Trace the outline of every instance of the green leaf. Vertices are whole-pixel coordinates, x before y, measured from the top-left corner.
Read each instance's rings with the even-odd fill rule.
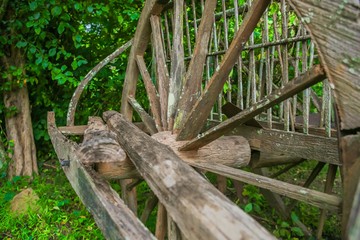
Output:
[[[49,56],[51,57],[55,55],[56,53],[56,48],[51,48],[49,51]]]
[[[80,66],[84,64],[87,64],[88,63],[87,60],[83,59],[78,61],[78,66]]]
[[[35,27],[35,32],[38,36],[41,32],[41,28],[37,27],[36,29]]]
[[[34,26],[34,22],[33,21],[30,21],[26,22],[26,27],[30,28],[30,27]]]
[[[62,22],[60,22],[60,23],[57,30],[58,30],[58,33],[61,34],[64,32],[66,23]]]
[[[252,203],[250,203],[246,205],[244,209],[244,211],[248,213],[252,211],[253,207]]]
[[[35,46],[31,46],[29,50],[30,52],[30,53],[34,54],[36,51],[36,47]]]
[[[36,20],[40,18],[40,12],[38,12],[34,14],[34,19]]]
[[[291,218],[293,222],[298,222],[299,220],[299,219],[295,212],[292,212],[291,214]]]
[[[41,64],[43,59],[42,60],[42,56],[41,56],[37,58],[35,62],[37,65]]]
[[[75,37],[75,39],[77,42],[81,42],[82,38],[81,35],[77,34]]]
[[[54,17],[59,16],[62,12],[62,8],[60,6],[56,6],[51,9],[51,13]]]
[[[73,70],[76,70],[78,67],[79,66],[77,61],[76,60],[75,58],[71,64]]]
[[[78,11],[82,9],[82,5],[80,3],[76,3],[74,4],[75,10],[79,10]]]
[[[92,6],[88,6],[87,9],[88,12],[91,13],[92,13],[94,9],[93,8]]]
[[[18,43],[17,41],[16,47],[21,48],[27,46],[27,42],[23,41],[19,41]]]
[[[281,221],[281,226],[282,228],[286,228],[290,227],[289,223],[283,221],[282,223]]]
[[[304,234],[302,230],[298,227],[293,227],[291,228],[291,232],[292,232],[298,236],[304,236]]]
[[[38,6],[37,1],[32,1],[34,2],[30,2],[29,5],[31,11],[34,11],[37,7]]]

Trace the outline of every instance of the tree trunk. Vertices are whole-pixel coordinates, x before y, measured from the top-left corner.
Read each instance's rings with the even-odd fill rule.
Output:
[[[16,113],[5,118],[7,136],[8,140],[14,140],[14,149],[11,157],[12,159],[8,173],[10,178],[17,175],[26,176],[31,176],[35,173],[38,173],[37,161],[36,156],[36,151],[33,134],[28,93],[27,87],[25,86],[19,89],[4,93],[4,104],[6,108],[16,107]]]
[[[12,66],[22,69],[22,75],[18,77],[14,77],[10,74],[8,74],[7,79],[2,80],[10,82],[10,88],[3,93],[4,99],[4,105],[6,110],[5,119],[7,137],[8,141],[13,141],[14,144],[10,162],[8,175],[10,179],[14,176],[31,176],[35,173],[38,173],[36,154],[36,150],[34,141],[32,125],[28,92],[26,81],[23,57],[19,49],[11,45],[9,57],[3,57],[2,61],[5,68],[8,69]]]

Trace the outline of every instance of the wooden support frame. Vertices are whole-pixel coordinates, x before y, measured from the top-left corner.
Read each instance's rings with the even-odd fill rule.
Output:
[[[66,160],[70,161],[68,166],[63,166],[63,170],[72,186],[81,200],[87,207],[93,216],[97,225],[101,230],[104,236],[109,239],[156,239],[149,231],[137,218],[125,204],[116,192],[111,188],[110,184],[101,178],[90,168],[83,165],[78,159],[75,153],[78,147],[77,144],[67,139],[57,128],[55,122],[55,116],[53,112],[48,112],[48,131],[53,145],[59,159],[60,163]]]

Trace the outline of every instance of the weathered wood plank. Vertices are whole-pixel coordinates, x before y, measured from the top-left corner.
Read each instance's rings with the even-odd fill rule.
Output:
[[[198,31],[198,36],[195,44],[194,53],[185,76],[184,85],[179,103],[177,115],[174,127],[176,133],[181,129],[187,116],[187,113],[191,111],[191,109],[201,93],[201,85],[203,77],[204,65],[208,51],[209,41],[211,36],[211,32],[214,22],[214,16],[213,16],[216,6],[216,0],[207,0],[205,3],[204,10],[202,16],[200,25]]]
[[[92,169],[85,166],[80,162],[76,154],[78,146],[73,142],[69,140],[56,128],[54,112],[48,112],[48,131],[53,145],[60,161],[66,160],[70,160],[70,166],[64,166],[63,169],[69,181],[79,197],[92,214],[98,226],[101,230],[104,236],[109,239],[155,239],[148,229],[144,226],[124,203],[116,192],[112,190],[110,185],[96,174]]]
[[[321,1],[311,0],[298,1],[290,0],[289,2],[309,31],[316,46],[319,51],[319,55],[321,59],[331,84],[338,107],[341,120],[341,129],[354,129],[360,127],[359,115],[360,109],[360,60],[359,62],[360,48],[359,40],[360,38],[359,9],[359,5],[358,1],[326,0]]]
[[[237,126],[246,122],[270,107],[271,107],[292,96],[297,93],[318,82],[322,81],[326,76],[323,69],[320,65],[315,66],[306,73],[294,79],[288,83],[282,88],[274,91],[269,95],[264,98],[260,101],[231,118],[221,123],[215,127],[209,130],[204,133],[199,137],[195,139],[190,141],[179,149],[182,151],[195,150],[207,144],[216,139]]]
[[[167,123],[168,117],[167,113],[168,111],[168,105],[169,83],[169,73],[167,68],[165,55],[164,52],[164,47],[162,43],[160,26],[161,27],[160,21],[160,17],[153,14],[150,18],[151,26],[153,33],[152,35],[155,53],[156,63],[156,69],[158,84],[158,91],[160,95],[160,99],[161,117],[163,129],[166,130],[169,128]]]
[[[150,108],[156,124],[157,130],[162,131],[161,117],[160,102],[156,89],[152,81],[149,73],[147,70],[143,56],[138,55],[137,57],[136,55],[136,61],[143,80],[145,86],[149,101],[150,105]]]
[[[220,138],[208,145],[203,148],[196,151],[190,151],[182,152],[178,151],[178,147],[184,144],[187,141],[176,141],[176,135],[171,133],[170,130],[166,132],[160,132],[152,136],[155,139],[159,142],[168,146],[184,161],[188,163],[193,162],[216,163],[223,164],[229,166],[236,167],[240,167],[248,165],[251,156],[251,152],[250,147],[248,141],[244,138],[240,136],[225,136]]]
[[[346,232],[346,228],[352,227],[348,225],[348,220],[351,213],[353,204],[357,204],[353,202],[355,194],[360,178],[359,172],[360,166],[360,150],[359,146],[360,140],[360,134],[358,133],[355,135],[350,135],[340,138],[339,143],[340,141],[340,146],[342,150],[341,154],[341,158],[343,165],[343,169],[342,167],[343,172],[342,176],[343,176],[344,197],[343,210],[343,216],[342,221],[344,233],[346,237],[349,233]],[[343,161],[346,159],[346,162]]]
[[[205,90],[192,109],[187,118],[184,124],[184,126],[179,133],[177,140],[188,140],[195,137],[199,132],[204,124],[219,94],[222,90],[224,84],[231,70],[236,62],[244,44],[252,33],[263,13],[271,1],[269,0],[255,0],[246,15],[228,50],[224,56],[224,58],[217,72],[215,72]]]
[[[275,193],[289,197],[297,200],[302,201],[314,206],[318,207],[322,209],[326,209],[335,212],[340,212],[341,206],[342,201],[340,197],[309,189],[277,180],[266,177],[252,173],[218,164],[193,163],[189,164],[195,167],[216,173],[227,177],[236,180],[240,181],[269,190]]]
[[[131,105],[133,108],[139,115],[142,121],[145,125],[151,135],[152,135],[158,132],[154,119],[151,117],[133,97],[129,97],[128,100]]]
[[[251,149],[260,151],[266,153],[275,153],[278,155],[284,155],[287,157],[297,158],[312,159],[323,162],[337,165],[341,165],[341,162],[339,161],[338,142],[337,138],[330,138],[312,135],[306,135],[294,132],[286,132],[274,129],[261,129],[243,125],[233,129],[229,134],[234,135],[240,135],[246,138],[249,142]]]
[[[182,87],[183,83],[183,76],[185,71],[184,60],[183,37],[183,18],[184,0],[178,0],[173,3],[174,22],[173,31],[173,41],[171,69],[171,74],[169,90],[168,109],[168,130],[172,130],[173,128],[175,116],[177,112],[178,104],[180,97]]]
[[[76,126],[62,126],[58,127],[59,131],[64,135],[84,135],[85,130],[88,128],[88,125],[78,125]],[[139,122],[134,122],[133,124],[137,126],[140,129],[145,132],[147,132],[147,130],[144,124],[145,123]]]
[[[177,224],[187,239],[237,239],[241,238],[245,239],[275,239],[265,229],[223,195],[218,192],[218,190],[204,179],[192,168],[185,163],[168,147],[158,142],[139,130],[134,126],[128,122],[119,114],[113,111],[104,112],[104,117],[109,127],[117,133],[117,137],[120,144],[125,150],[141,174],[162,203],[165,205],[168,213]]]
[[[355,194],[353,203],[352,210],[349,220],[347,232],[349,234],[347,235],[349,240],[356,240],[360,239],[360,181],[357,186],[357,189]]]

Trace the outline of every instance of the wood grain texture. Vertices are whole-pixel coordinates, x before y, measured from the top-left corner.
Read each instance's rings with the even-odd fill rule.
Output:
[[[285,85],[281,88],[274,91],[269,95],[245,110],[221,123],[215,127],[203,133],[198,137],[190,141],[179,149],[182,151],[194,150],[206,145],[207,144],[223,135],[227,132],[239,125],[244,123],[253,118],[265,110],[279,103],[288,98],[312,85],[325,79],[326,77],[323,68],[319,65],[312,68],[304,74],[294,79]],[[196,128],[196,125],[192,126]]]
[[[128,100],[130,104],[133,108],[139,115],[142,121],[145,125],[148,130],[148,132],[152,135],[158,132],[155,121],[154,120],[142,107],[136,100],[135,98],[131,97],[129,97]]]
[[[173,128],[175,116],[177,112],[178,104],[180,97],[182,87],[183,83],[183,76],[185,71],[184,58],[183,35],[183,18],[184,0],[178,0],[173,2],[173,44],[172,48],[171,65],[171,76],[169,86],[168,112],[168,130],[172,130]]]
[[[161,114],[160,101],[155,87],[152,81],[149,73],[147,70],[145,62],[143,56],[138,55],[137,57],[136,55],[136,61],[143,80],[145,86],[149,101],[150,105],[150,107],[156,126],[159,131],[162,131]]]
[[[65,160],[70,160],[70,167],[63,167],[66,176],[79,197],[83,203],[89,210],[93,216],[97,225],[101,230],[104,236],[108,239],[155,239],[148,229],[144,226],[124,203],[116,192],[112,190],[110,184],[101,178],[92,170],[83,165],[79,160],[76,153],[78,147],[77,144],[69,140],[56,128],[55,121],[55,117],[53,112],[48,112],[48,131],[57,155],[60,161]]]
[[[188,239],[275,239],[265,229],[223,195],[213,186],[204,179],[192,168],[185,163],[168,147],[158,142],[139,130],[119,114],[113,111],[104,112],[104,117],[109,127],[117,133],[118,141],[128,154],[140,173],[166,208],[168,213],[177,224],[184,235]]]
[[[320,208],[329,210],[335,212],[340,212],[341,208],[342,199],[337,196],[324,193],[302,187],[266,177],[252,173],[218,164],[194,163],[193,162],[192,166],[209,171],[213,172],[226,177],[256,186],[269,190],[275,193],[289,197],[297,200],[305,202],[309,204]]]
[[[220,138],[206,146],[196,151],[190,151],[182,152],[178,151],[178,147],[182,146],[186,141],[176,141],[176,135],[172,134],[169,130],[165,132],[161,132],[154,135],[151,137],[159,142],[170,147],[182,160],[188,163],[193,162],[218,163],[223,164],[228,166],[237,167],[247,166],[250,160],[251,153],[250,147],[248,141],[244,137],[238,136],[225,136]]]
[[[252,33],[263,13],[271,1],[269,0],[255,0],[246,15],[227,52],[226,52],[219,68],[213,75],[203,93],[194,106],[188,116],[183,127],[180,131],[177,140],[188,140],[194,138],[199,132],[205,123],[208,116],[219,94],[222,90],[225,82],[231,70],[235,64],[242,49],[244,44]]]
[[[319,55],[321,59],[330,81],[339,111],[341,122],[341,129],[354,129],[360,127],[359,115],[360,109],[360,43],[359,45],[360,34],[359,13],[360,5],[358,1],[352,0],[348,1],[338,0],[324,0],[320,1],[314,0],[307,0],[301,1],[289,0],[290,4],[309,31],[316,46],[319,51]]]
[[[179,102],[178,110],[176,119],[174,127],[176,133],[182,128],[183,124],[186,119],[188,111],[189,113],[194,104],[197,100],[201,93],[201,85],[203,77],[204,67],[205,62],[208,51],[212,28],[214,23],[214,11],[216,7],[216,0],[207,0],[205,3],[204,10],[202,16],[194,49],[193,57],[192,57],[187,71],[185,77],[184,81],[184,85]]]

